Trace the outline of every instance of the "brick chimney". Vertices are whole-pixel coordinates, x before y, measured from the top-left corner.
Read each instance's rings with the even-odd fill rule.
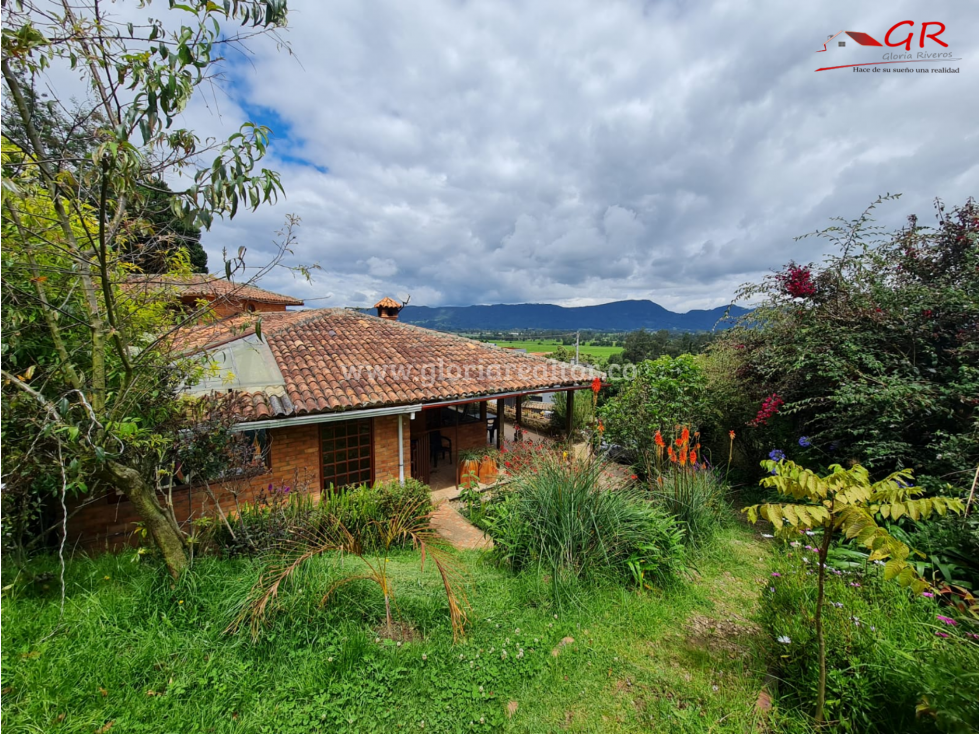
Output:
[[[385,297],[373,306],[377,311],[377,317],[384,319],[397,321],[401,310],[405,304],[400,303],[389,297]]]

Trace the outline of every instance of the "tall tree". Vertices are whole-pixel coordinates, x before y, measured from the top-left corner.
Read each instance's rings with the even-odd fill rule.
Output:
[[[161,467],[185,412],[177,398],[179,384],[204,366],[171,352],[172,331],[180,326],[160,296],[133,294],[120,286],[128,271],[126,254],[149,191],[178,172],[189,185],[173,193],[172,212],[191,226],[209,227],[216,217],[234,217],[239,209],[274,201],[282,190],[278,174],[260,167],[270,131],[249,122],[225,141],[205,141],[174,123],[195,92],[212,77],[221,49],[275,29],[286,22],[284,0],[194,0],[151,15],[146,5],[138,22],[121,22],[108,16],[103,1],[44,3],[26,0],[5,6],[2,41],[2,75],[6,93],[24,125],[20,141],[3,136],[3,383],[4,477],[19,476],[33,465],[54,467],[62,495],[70,486],[82,491],[97,483],[120,489],[138,511],[172,574],[179,575],[189,563],[182,533],[156,493]],[[75,75],[78,86],[91,91],[92,102],[72,117],[98,121],[96,145],[82,160],[39,129],[25,80],[40,78],[53,63]],[[167,261],[167,269],[179,274],[191,270],[185,251],[179,251]],[[224,265],[228,278],[243,264],[241,251]],[[293,220],[284,232],[281,252],[289,245]]]

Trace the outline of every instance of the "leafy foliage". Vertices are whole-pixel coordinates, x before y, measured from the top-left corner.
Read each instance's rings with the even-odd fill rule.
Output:
[[[675,425],[698,424],[708,412],[707,380],[704,372],[697,359],[690,354],[677,357],[664,356],[654,361],[643,362],[639,365],[635,379],[626,383],[620,394],[606,402],[599,410],[599,416],[604,422],[606,440],[624,447],[636,456],[639,464],[648,467],[654,465],[655,438],[657,431],[672,431]]]
[[[242,503],[227,525],[211,521],[211,530],[204,541],[207,547],[232,556],[260,554],[279,550],[283,543],[299,536],[317,532],[325,526],[335,530],[341,526],[357,537],[366,552],[381,551],[384,542],[378,530],[384,522],[398,516],[409,516],[412,521],[422,521],[432,510],[429,487],[414,479],[406,479],[403,485],[397,480],[371,485],[362,485],[333,492],[316,492],[303,477],[297,475],[294,482],[287,486],[270,485],[261,491],[255,501]]]
[[[732,383],[722,408],[731,426],[748,423],[764,398],[776,393],[785,401],[775,422],[744,433],[764,433],[769,446],[803,434],[822,450],[854,459],[879,472],[915,466],[921,483],[933,491],[950,479],[964,486],[979,462],[979,207],[971,200],[950,211],[937,201],[937,227],[926,228],[912,215],[902,230],[885,233],[872,219],[873,210],[887,198],[878,199],[858,220],[840,222],[814,235],[827,239],[835,247],[823,264],[791,265],[760,283],[744,286],[741,297],[762,302],[738,327],[723,334],[711,352],[728,366],[714,378]]]
[[[932,598],[904,591],[895,594],[878,565],[859,564],[846,569],[831,555],[825,591],[827,601],[822,620],[826,634],[827,683],[826,718],[834,722],[837,730],[859,732],[932,731],[967,732],[979,722],[979,648],[964,621],[951,626],[939,620],[949,613]],[[780,703],[787,706],[805,705],[817,695],[819,680],[819,644],[815,629],[817,596],[812,581],[816,559],[815,549],[795,543],[776,554],[775,570],[762,592],[759,618],[769,641],[769,658],[773,673],[779,680]]]
[[[160,14],[143,7],[133,23],[122,23],[102,14],[97,3],[75,3],[56,12],[27,0],[5,7],[2,68],[6,105],[17,115],[3,117],[3,387],[4,477],[37,490],[55,488],[61,496],[111,484],[132,502],[174,576],[190,563],[185,540],[170,511],[159,502],[158,483],[170,470],[173,444],[185,415],[179,387],[200,375],[206,364],[170,352],[174,330],[201,317],[199,312],[178,319],[165,294],[136,294],[121,287],[135,263],[152,254],[155,268],[179,278],[194,268],[186,246],[146,246],[146,236],[161,244],[159,222],[177,222],[184,244],[201,227],[210,227],[215,217],[234,217],[239,209],[274,202],[283,190],[277,174],[259,165],[268,147],[269,130],[249,122],[226,140],[204,140],[175,124],[199,87],[208,82],[223,46],[242,42],[245,36],[273,30],[285,20],[285,3],[235,0],[172,7]],[[64,118],[38,102],[33,87],[54,66],[93,96]],[[244,250],[224,263],[228,279],[244,267]],[[179,173],[191,184],[172,193],[159,185]],[[290,217],[273,266],[290,244],[296,219]],[[236,34],[234,23],[250,27]]]
[[[885,561],[883,577],[887,580],[896,579],[903,586],[910,586],[916,593],[928,588],[908,560],[912,550],[878,524],[874,516],[896,519],[906,515],[914,520],[926,519],[934,513],[961,512],[964,504],[957,498],[919,497],[923,490],[912,485],[913,473],[909,470],[899,470],[877,482],[871,482],[867,468],[857,464],[848,470],[838,465],[830,466],[830,473],[823,477],[788,460],[767,460],[761,464],[771,473],[761,483],[798,502],[781,504],[771,503],[749,506],[744,511],[753,524],[760,518],[770,521],[778,534],[786,537],[821,528],[822,538],[818,551],[817,588],[818,593],[815,608],[815,627],[818,644],[819,677],[815,717],[818,724],[824,722],[827,685],[827,657],[822,619],[827,559],[834,533],[840,532],[846,538],[870,550],[869,561]]]
[[[700,354],[715,337],[712,332],[685,332],[677,333],[666,330],[650,331],[640,329],[628,333],[622,341],[623,351],[609,358],[608,364],[639,364],[646,361],[656,360],[663,356],[676,357],[689,354]]]

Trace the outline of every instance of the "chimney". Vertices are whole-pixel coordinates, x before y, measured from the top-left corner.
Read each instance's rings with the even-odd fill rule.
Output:
[[[400,303],[389,297],[385,297],[373,306],[377,311],[377,316],[380,318],[394,321],[398,320],[399,313],[406,303]]]

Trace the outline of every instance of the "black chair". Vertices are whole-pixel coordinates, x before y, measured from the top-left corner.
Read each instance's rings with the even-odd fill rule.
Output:
[[[487,421],[487,428],[489,436],[489,443],[495,443],[497,430],[498,430],[498,420],[497,416],[492,418]]]
[[[430,447],[430,457],[433,467],[437,468],[439,456],[446,459],[446,454],[451,459],[452,449],[452,443],[450,438],[441,435],[440,431],[434,431],[429,435]]]

